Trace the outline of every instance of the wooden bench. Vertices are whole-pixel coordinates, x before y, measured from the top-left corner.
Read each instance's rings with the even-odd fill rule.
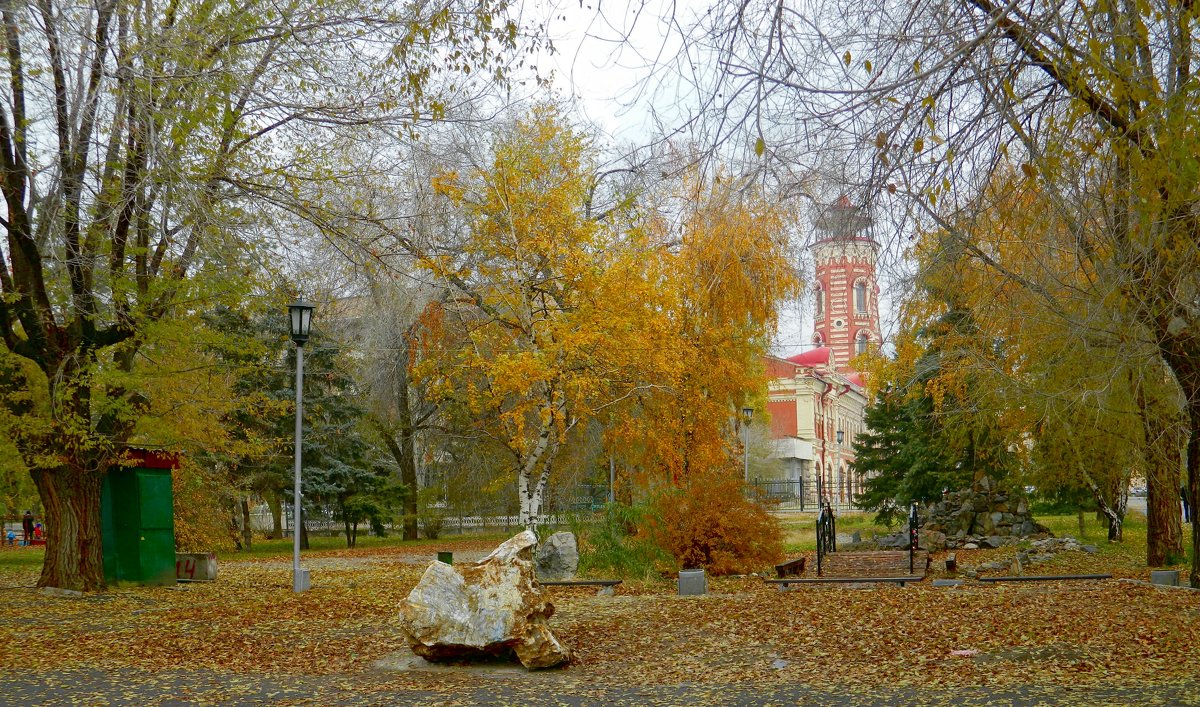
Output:
[[[536,581],[539,584],[545,586],[596,586],[611,587],[622,583],[622,580],[585,580]]]
[[[911,582],[920,582],[924,580],[924,576],[908,575],[906,576],[887,576],[873,577],[869,576],[859,577],[837,577],[764,579],[764,583],[780,585],[781,590],[786,589],[788,585],[795,584],[853,584],[876,583],[891,583],[903,586]]]
[[[914,553],[910,572],[910,556],[908,550],[891,551],[836,552],[823,556],[822,573],[827,578],[855,578],[870,577],[874,578],[918,576],[923,577],[927,572],[930,561],[929,552],[921,550]]]
[[[621,584],[623,580],[594,580],[582,579],[578,580],[538,581],[537,583],[544,586],[558,586],[562,587],[579,586],[590,586],[599,587],[598,596],[612,596],[616,585]]]
[[[1086,580],[1094,580],[1111,579],[1111,574],[1083,574],[1079,575],[1033,575],[985,577],[977,577],[980,582],[1007,582],[1030,581]]]
[[[778,564],[774,566],[779,578],[797,577],[804,573],[806,559],[805,555],[801,557]]]

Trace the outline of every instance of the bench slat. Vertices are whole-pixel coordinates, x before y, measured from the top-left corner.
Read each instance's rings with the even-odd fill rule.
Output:
[[[544,586],[614,586],[622,583],[622,580],[564,580],[562,581],[538,581],[537,583]]]
[[[783,585],[794,584],[876,583],[895,583],[902,584],[923,581],[923,576],[908,575],[887,577],[877,576],[853,577],[792,578],[777,579],[765,578],[764,583]]]

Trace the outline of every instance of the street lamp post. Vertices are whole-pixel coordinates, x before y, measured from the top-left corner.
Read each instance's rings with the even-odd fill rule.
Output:
[[[841,452],[841,448],[844,438],[844,430],[838,429],[836,434],[835,465],[838,471],[839,486],[838,493],[840,502],[844,500],[843,498],[846,486],[846,480],[843,476],[842,471]]]
[[[749,431],[752,420],[753,420],[754,408],[746,405],[742,410],[744,425],[743,429],[744,443],[744,479],[745,483],[749,484]]]
[[[298,593],[306,591],[310,588],[310,579],[308,570],[300,568],[300,529],[302,520],[301,489],[303,394],[303,346],[308,340],[311,328],[311,322],[314,306],[304,301],[298,301],[289,305],[290,336],[296,346],[296,399],[295,422],[294,475],[293,569],[293,592]]]

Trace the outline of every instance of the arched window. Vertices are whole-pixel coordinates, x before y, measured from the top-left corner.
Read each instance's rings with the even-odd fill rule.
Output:
[[[869,336],[865,330],[860,330],[856,338],[856,355],[861,355],[867,352],[867,349],[869,341]]]
[[[867,301],[867,284],[865,279],[860,279],[854,283],[854,292],[855,310],[856,314],[867,314],[868,310]]]
[[[818,320],[823,319],[825,314],[824,309],[824,291],[821,285],[819,284],[814,288],[815,310],[815,318]]]
[[[813,344],[818,347],[824,346],[824,342],[821,332],[816,332],[813,337]]]

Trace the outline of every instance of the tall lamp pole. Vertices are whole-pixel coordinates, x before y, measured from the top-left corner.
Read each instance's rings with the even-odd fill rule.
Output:
[[[753,420],[754,408],[746,405],[742,410],[744,425],[743,429],[744,445],[744,479],[745,483],[749,484],[749,434],[750,426]]]
[[[294,476],[293,566],[293,592],[298,593],[306,591],[310,588],[310,579],[308,570],[300,568],[300,529],[302,520],[301,481],[302,448],[303,386],[303,346],[308,340],[311,328],[311,322],[314,306],[301,300],[289,305],[290,336],[296,346],[296,398],[295,421]]]
[[[841,451],[841,447],[844,440],[844,430],[838,429],[836,433],[835,466],[838,472],[838,478],[840,483],[838,493],[839,497],[843,495],[847,484],[846,480],[843,476],[842,472]],[[842,497],[840,501],[844,500]]]

